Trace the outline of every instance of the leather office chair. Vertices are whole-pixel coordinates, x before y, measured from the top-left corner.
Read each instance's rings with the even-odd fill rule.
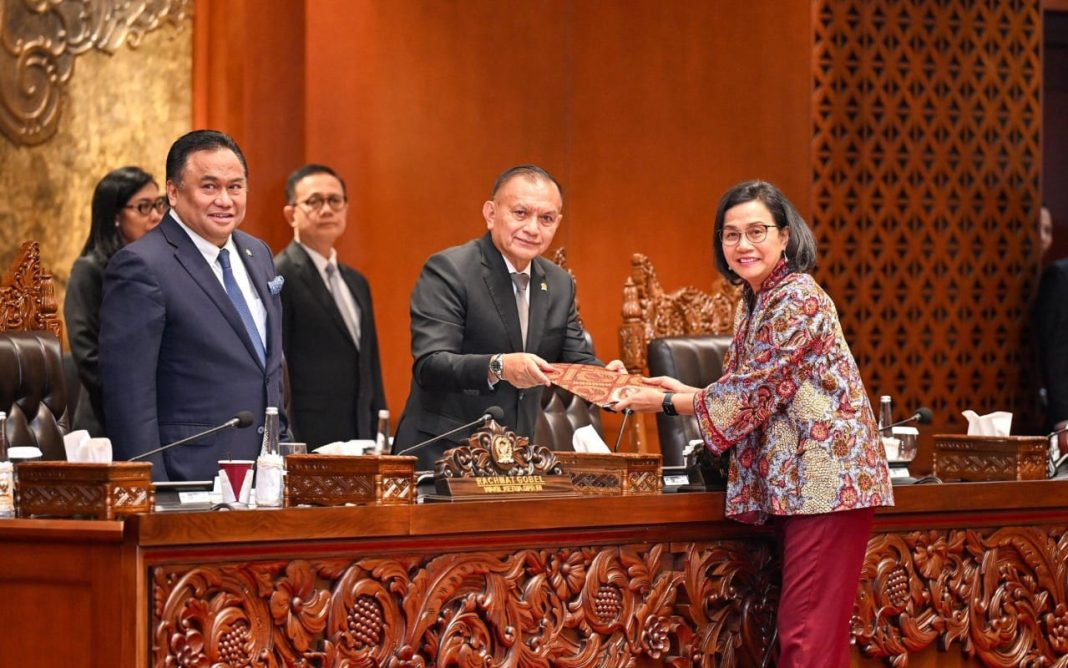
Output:
[[[648,371],[651,376],[671,376],[693,387],[703,387],[717,380],[722,373],[723,358],[732,341],[730,336],[679,336],[654,339],[648,345]],[[668,417],[657,413],[657,429],[664,466],[685,466],[683,452],[690,440],[701,439],[696,418],[689,416]]]
[[[8,413],[7,432],[10,446],[34,446],[40,448],[45,459],[60,460],[66,459],[62,436],[69,431],[69,417],[60,344],[58,339],[50,332],[0,332],[0,409]]]
[[[62,437],[69,430],[71,409],[66,394],[60,340],[63,335],[52,276],[42,264],[39,242],[27,241],[21,245],[0,284],[0,409],[8,414],[7,433],[11,446],[34,446],[40,448],[45,459],[65,459]]]
[[[721,277],[715,279],[709,291],[687,286],[667,293],[660,283],[650,260],[642,253],[632,255],[631,275],[625,280],[623,292],[622,324],[619,329],[621,357],[629,372],[650,375],[672,375],[693,386],[705,386],[720,376],[722,357],[731,338],[736,310],[741,298],[741,290]],[[697,438],[696,422],[658,417],[658,434],[664,466],[682,466],[682,451],[690,438]],[[634,450],[640,452],[657,452],[649,442],[644,416],[637,414],[631,422],[630,432]],[[657,352],[663,358],[654,363],[652,359],[655,343]],[[676,350],[679,356],[676,360],[671,356]]]

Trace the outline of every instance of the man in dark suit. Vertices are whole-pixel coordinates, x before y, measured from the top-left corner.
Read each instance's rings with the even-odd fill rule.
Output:
[[[1050,264],[1042,273],[1034,308],[1034,317],[1037,348],[1046,401],[1047,428],[1056,429],[1068,425],[1068,258],[1063,258]],[[1039,231],[1043,254],[1052,242],[1052,219],[1047,208],[1042,207],[1042,223],[1048,227],[1048,232]],[[1068,454],[1068,437],[1061,436],[1061,454]]]
[[[312,448],[335,441],[375,438],[378,410],[386,408],[370,286],[362,274],[338,261],[334,244],[347,228],[347,190],[342,179],[328,166],[311,164],[298,168],[287,181],[284,216],[294,230],[294,240],[275,259],[275,266],[287,283],[282,295],[283,315],[283,344],[290,382],[290,424],[295,440],[306,442]]]
[[[202,129],[184,135],[173,144],[166,159],[166,188],[171,210],[156,228],[116,253],[107,266],[101,312],[100,361],[107,431],[119,461],[222,424],[243,409],[253,413],[255,429],[226,430],[152,456],[154,480],[206,480],[216,475],[219,459],[253,459],[258,455],[266,406],[282,407],[281,278],[276,276],[269,247],[260,240],[236,230],[244,218],[248,191],[247,164],[239,147],[227,134]]]
[[[456,428],[479,417],[493,404],[503,408],[503,423],[521,436],[532,437],[543,388],[550,384],[545,372],[551,369],[549,362],[601,364],[594,356],[576,315],[574,282],[567,272],[541,256],[550,245],[562,218],[562,190],[553,176],[535,165],[521,165],[502,172],[482,210],[488,231],[483,237],[436,254],[427,261],[411,297],[411,342],[414,361],[411,389],[394,445],[395,452]],[[451,442],[440,441],[419,451],[419,470],[431,469],[444,450],[470,435],[459,432]],[[623,364],[615,359],[608,367],[622,372]]]

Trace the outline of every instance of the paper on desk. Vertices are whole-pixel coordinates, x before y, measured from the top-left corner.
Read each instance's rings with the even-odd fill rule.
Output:
[[[360,439],[342,442],[336,441],[322,446],[313,450],[316,453],[330,455],[360,455],[372,453],[376,450],[376,441],[368,439]]]
[[[77,430],[64,435],[64,445],[67,461],[79,463],[110,463],[112,459],[112,444],[108,438],[91,438],[86,430]]]
[[[573,434],[573,447],[575,452],[582,453],[599,453],[610,454],[610,449],[592,425],[586,425],[575,430]]]
[[[1004,411],[1000,411],[981,416],[970,410],[966,410],[961,413],[968,422],[968,435],[991,436],[1007,437],[1010,433],[1013,413]]]

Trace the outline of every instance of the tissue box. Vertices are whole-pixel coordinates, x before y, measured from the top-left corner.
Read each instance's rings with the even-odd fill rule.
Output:
[[[591,495],[645,495],[660,494],[663,484],[661,475],[662,459],[660,454],[555,452],[556,456],[563,468],[571,477],[574,488],[582,494]]]
[[[414,502],[416,495],[415,466],[417,458],[413,456],[371,455],[345,455],[304,454],[286,456],[285,503],[286,507],[301,505],[332,506],[355,504],[406,505]]]
[[[943,480],[981,481],[1032,480],[1046,479],[1047,475],[1048,441],[1044,436],[979,436],[941,434],[934,436],[933,474]]]
[[[84,517],[108,520],[153,511],[155,493],[151,481],[151,462],[76,463],[56,461],[20,462],[16,467],[17,506],[21,517],[47,516],[52,517]]]

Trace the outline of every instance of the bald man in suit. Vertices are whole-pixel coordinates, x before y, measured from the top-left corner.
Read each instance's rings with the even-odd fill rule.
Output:
[[[411,343],[414,362],[410,392],[394,445],[395,452],[473,421],[495,404],[503,409],[503,424],[521,436],[532,437],[551,361],[602,365],[594,356],[577,316],[574,281],[566,271],[541,256],[550,245],[562,218],[563,198],[559,184],[546,170],[534,165],[518,165],[501,174],[482,210],[488,232],[483,237],[433,255],[426,263],[411,296]],[[419,450],[419,470],[430,470],[443,451],[469,436],[463,432]],[[623,363],[614,359],[607,367],[623,373]]]

